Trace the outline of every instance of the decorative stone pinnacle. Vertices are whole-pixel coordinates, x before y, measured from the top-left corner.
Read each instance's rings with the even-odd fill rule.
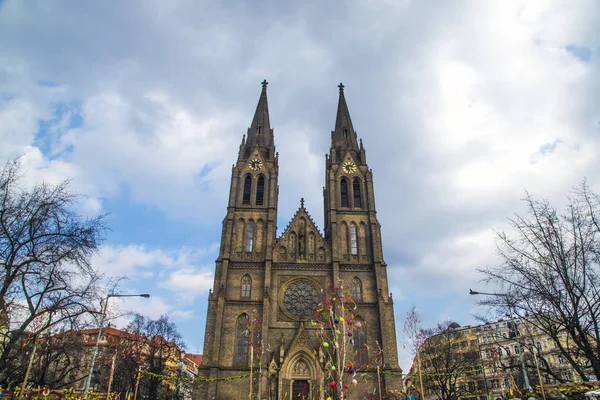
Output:
[[[266,88],[268,84],[268,83],[265,78],[262,83],[261,81],[262,87],[263,89],[267,89]]]

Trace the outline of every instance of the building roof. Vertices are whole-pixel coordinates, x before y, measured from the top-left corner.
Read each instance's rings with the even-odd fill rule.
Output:
[[[197,365],[198,366],[200,366],[202,363],[203,355],[201,354],[186,353],[185,356],[186,359],[191,361]]]

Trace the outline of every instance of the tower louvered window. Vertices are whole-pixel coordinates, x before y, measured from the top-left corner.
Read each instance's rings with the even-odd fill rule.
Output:
[[[258,179],[257,184],[256,201],[256,205],[263,205],[264,199],[264,194],[265,180],[264,176],[261,175]]]
[[[355,223],[351,223],[350,228],[350,245],[351,253],[352,255],[356,255],[358,254],[357,233],[356,225]]]
[[[352,297],[355,301],[359,302],[362,301],[362,284],[359,278],[355,277],[352,282],[351,291]]]
[[[362,208],[361,189],[361,184],[359,179],[356,177],[353,181],[353,191],[354,207],[357,208]]]
[[[244,181],[243,200],[242,204],[250,204],[251,192],[252,183],[252,179],[250,175],[247,175]]]
[[[342,179],[340,183],[341,202],[341,206],[344,207],[349,207],[349,198],[348,187],[348,183],[346,179]]]
[[[250,220],[252,221],[249,221],[247,226],[246,247],[246,252],[251,252],[253,251],[254,237],[254,221]]]

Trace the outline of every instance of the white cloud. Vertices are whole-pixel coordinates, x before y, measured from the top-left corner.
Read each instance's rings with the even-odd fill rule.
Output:
[[[180,297],[188,299],[200,295],[205,295],[208,289],[212,287],[214,278],[213,274],[214,266],[203,266],[196,269],[183,269],[171,272],[166,279],[160,283],[160,286],[168,289],[173,292],[177,293]]]

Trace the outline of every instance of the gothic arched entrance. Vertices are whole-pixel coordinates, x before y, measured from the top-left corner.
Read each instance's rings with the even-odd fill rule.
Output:
[[[308,400],[311,398],[310,393],[310,385],[308,380],[294,380],[292,386],[292,399],[304,400]]]
[[[297,400],[303,400],[314,399],[318,391],[319,384],[316,361],[308,352],[301,351],[286,360],[281,371],[280,378],[281,399],[287,398]]]

